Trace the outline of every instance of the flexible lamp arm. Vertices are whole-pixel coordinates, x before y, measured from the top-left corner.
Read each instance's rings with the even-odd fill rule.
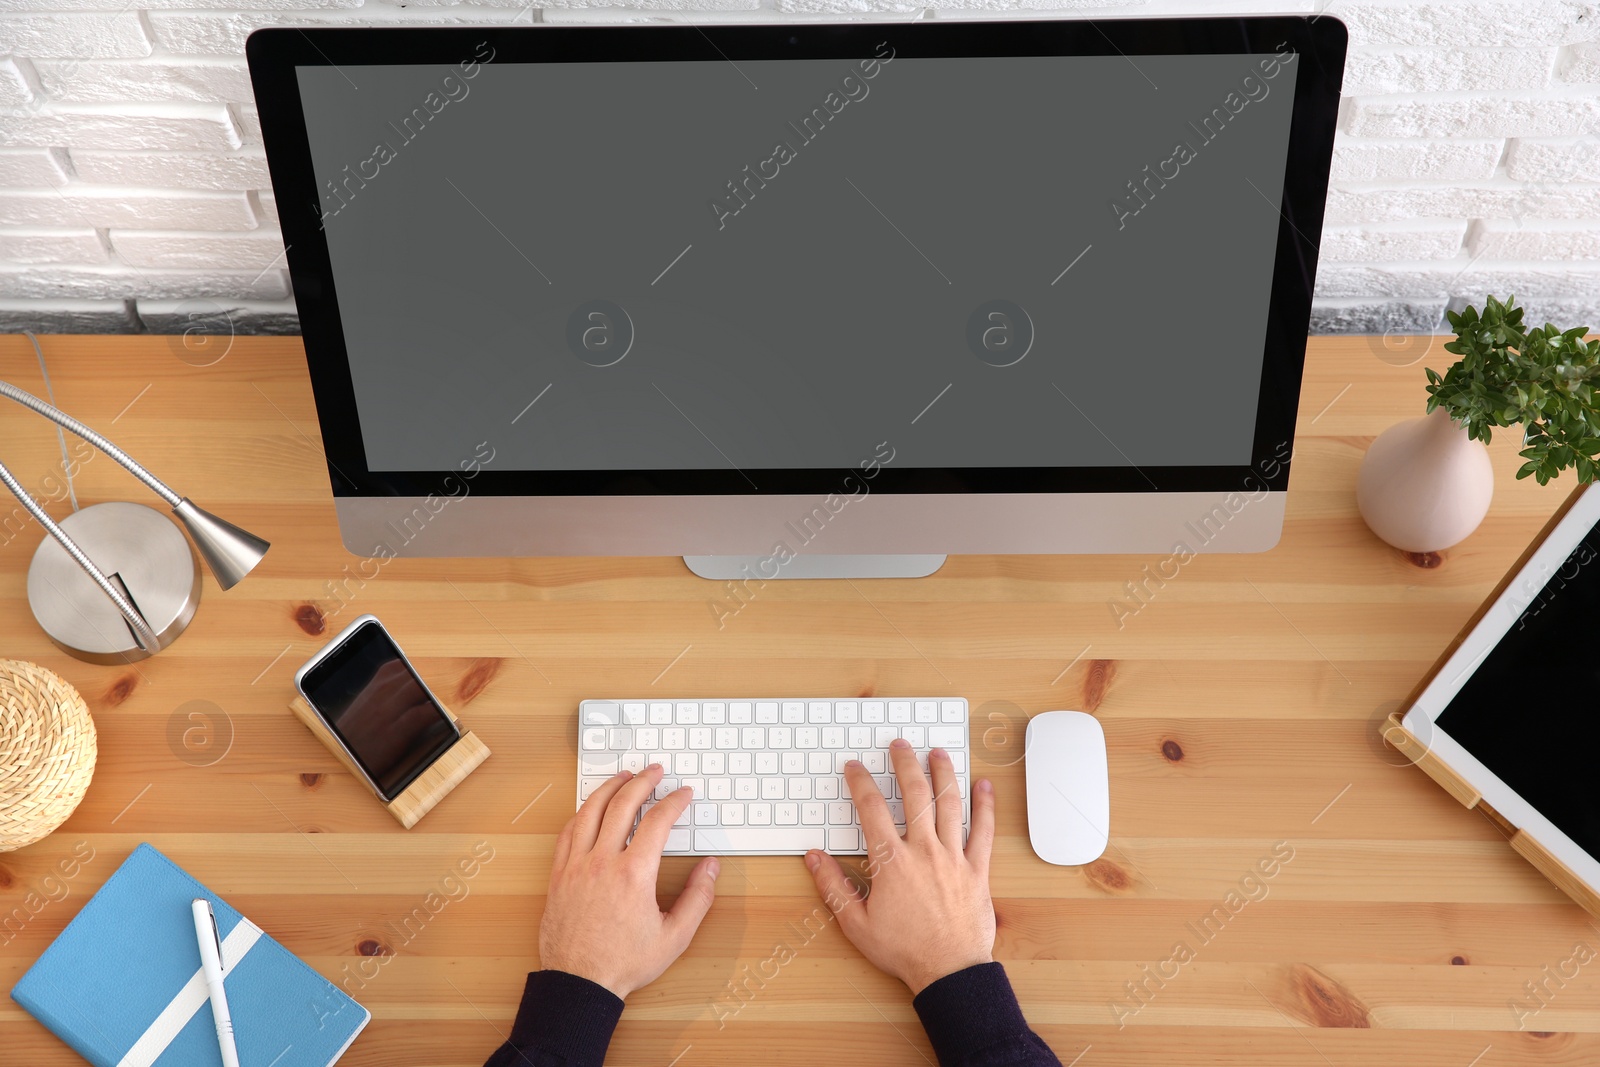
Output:
[[[35,412],[47,418],[85,440],[116,461],[176,510],[183,499],[109,440],[84,424],[37,397],[6,382],[0,380],[0,393]]]
[[[160,647],[159,638],[144,618],[77,545],[24,489],[4,464],[0,462],[0,479],[32,515],[63,547],[78,565],[83,568],[115,604],[128,623],[140,647],[153,655]]]

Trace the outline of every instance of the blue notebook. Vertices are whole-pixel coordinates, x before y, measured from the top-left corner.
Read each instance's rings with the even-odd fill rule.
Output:
[[[221,1067],[222,1060],[203,976],[191,907],[196,897],[210,899],[223,946],[224,979],[241,1067],[325,1067],[337,1060],[370,1019],[370,1013],[148,844],[140,844],[10,992],[14,1000],[96,1067]]]

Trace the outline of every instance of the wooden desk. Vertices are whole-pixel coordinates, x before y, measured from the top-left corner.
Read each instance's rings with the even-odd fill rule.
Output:
[[[82,841],[96,853],[82,873],[0,950],[0,986],[9,987],[139,840],[161,848],[326,975],[350,983],[375,1017],[344,1063],[478,1065],[508,1030],[536,943],[552,839],[572,809],[575,704],[596,693],[956,693],[996,718],[973,754],[998,785],[997,945],[1030,1019],[1066,1064],[1416,1065],[1593,1064],[1600,1055],[1600,962],[1552,979],[1579,943],[1600,952],[1597,925],[1511,852],[1496,830],[1382,745],[1376,731],[1574,483],[1515,482],[1514,434],[1501,433],[1491,448],[1499,482],[1491,516],[1466,543],[1433,559],[1412,559],[1377,542],[1356,514],[1353,479],[1370,438],[1424,406],[1422,366],[1450,360],[1439,348],[1415,366],[1364,337],[1312,339],[1284,537],[1269,554],[1197,557],[1119,629],[1110,605],[1160,557],[956,557],[929,580],[774,583],[719,632],[706,600],[714,590],[672,558],[393,560],[365,580],[338,538],[299,339],[239,338],[217,364],[191,367],[165,337],[42,337],[60,402],[204,505],[273,541],[263,566],[226,595],[209,575],[196,623],[168,652],[134,667],[89,666],[56,652],[29,615],[23,578],[40,530],[0,533],[0,631],[5,655],[44,663],[78,686],[97,716],[101,760],[85,803],[44,843],[0,857],[0,918]],[[611,1049],[615,1064],[809,1066],[833,1060],[918,1067],[932,1057],[903,988],[866,965],[831,924],[803,945],[816,897],[798,858],[727,861],[715,907],[683,960],[631,1000]],[[411,833],[401,829],[286,710],[293,670],[337,628],[364,610],[380,615],[494,757]],[[1106,857],[1082,870],[1046,866],[1027,844],[1018,738],[1023,716],[1060,707],[1093,711],[1110,740],[1113,835]],[[53,430],[15,405],[0,407],[4,461],[37,492],[59,460]],[[0,1001],[0,1062],[38,1067],[79,1061],[7,998]],[[154,500],[108,459],[96,457],[76,477],[80,500]],[[1293,855],[1238,912],[1195,931],[1275,846]],[[36,358],[24,337],[0,337],[0,376],[42,394]],[[735,1016],[728,983],[760,971],[780,942],[799,950]],[[493,852],[470,882],[446,878],[476,848]],[[667,860],[663,887],[675,893],[689,864]],[[1550,988],[1542,1012],[1524,984]],[[1194,959],[1168,964],[1182,941]]]

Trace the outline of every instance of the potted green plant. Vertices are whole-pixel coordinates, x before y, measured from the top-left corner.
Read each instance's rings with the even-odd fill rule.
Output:
[[[1485,447],[1495,427],[1522,426],[1523,436],[1518,479],[1531,476],[1544,485],[1564,470],[1575,467],[1580,484],[1593,481],[1600,472],[1600,401],[1595,388],[1600,375],[1600,339],[1584,341],[1588,326],[1562,330],[1551,324],[1525,331],[1514,295],[1503,304],[1490,294],[1481,313],[1473,306],[1446,316],[1457,338],[1442,347],[1460,358],[1442,374],[1428,368],[1426,416],[1393,426],[1374,440],[1363,461],[1357,484],[1358,508],[1370,528],[1385,542],[1407,551],[1428,553],[1452,546],[1470,534],[1486,515],[1493,492],[1493,473]]]

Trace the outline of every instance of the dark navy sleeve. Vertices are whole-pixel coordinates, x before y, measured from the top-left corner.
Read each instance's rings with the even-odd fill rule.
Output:
[[[1060,1067],[1060,1060],[1028,1026],[1000,962],[976,965],[946,976],[928,985],[912,1001],[942,1067]]]
[[[593,981],[562,971],[541,969],[528,975],[522,1000],[508,1041],[493,1053],[484,1067],[601,1067],[611,1037],[623,1009],[623,1000]]]

